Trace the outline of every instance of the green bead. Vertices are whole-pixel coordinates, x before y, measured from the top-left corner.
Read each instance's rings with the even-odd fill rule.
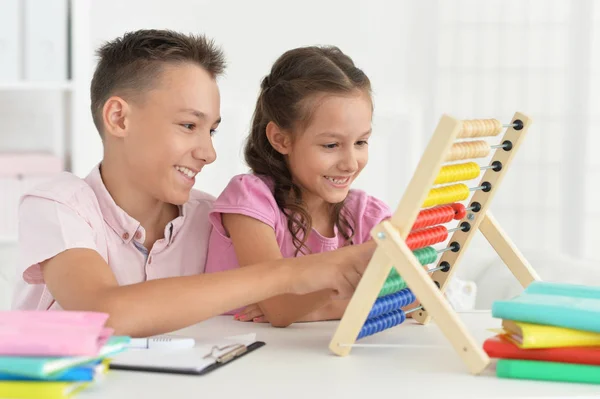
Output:
[[[412,252],[422,265],[427,265],[432,263],[436,260],[438,255],[436,250],[432,247],[427,247],[419,249],[418,249]]]
[[[392,268],[378,296],[379,297],[392,294],[405,289],[407,285],[403,278],[400,276],[395,267]],[[432,247],[426,247],[413,251],[413,253],[422,266],[434,263],[438,256],[437,251]]]
[[[406,288],[406,284],[404,280],[396,272],[395,276],[391,271],[383,286],[378,296],[379,297],[392,294],[397,292],[405,288]]]

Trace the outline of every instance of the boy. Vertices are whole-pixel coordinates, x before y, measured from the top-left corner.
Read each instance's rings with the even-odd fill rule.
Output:
[[[176,330],[235,308],[286,293],[301,294],[328,289],[334,297],[348,297],[356,286],[374,248],[372,243],[323,254],[263,263],[222,273],[203,274],[210,231],[208,216],[214,198],[193,188],[196,173],[216,159],[211,137],[221,120],[219,91],[216,80],[225,68],[223,53],[203,36],[188,36],[169,31],[143,30],[127,34],[104,45],[98,52],[100,59],[91,84],[91,106],[94,122],[102,138],[104,149],[103,159],[84,180],[66,172],[23,196],[19,210],[19,242],[22,278],[16,287],[13,307],[20,309],[60,309],[109,312],[109,324],[119,335],[148,336]]]

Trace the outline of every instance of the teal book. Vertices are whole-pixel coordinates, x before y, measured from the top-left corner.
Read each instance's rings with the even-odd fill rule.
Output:
[[[537,380],[566,382],[600,384],[600,366],[579,364],[529,360],[499,359],[496,365],[496,375],[501,378]]]
[[[95,381],[97,377],[103,374],[107,371],[108,365],[101,360],[97,360],[92,362],[70,368],[63,372],[39,378],[20,376],[4,373],[0,373],[0,381],[45,381],[68,382],[90,382]]]
[[[0,356],[0,372],[4,375],[9,375],[25,377],[36,379],[58,378],[72,368],[112,356],[126,349],[131,337],[125,336],[113,336],[108,341],[101,349],[97,356],[56,357],[14,356]]]
[[[518,296],[508,300],[495,301],[492,306],[492,316],[501,319],[525,322],[535,324],[549,325],[587,331],[600,332],[600,287],[534,281]]]

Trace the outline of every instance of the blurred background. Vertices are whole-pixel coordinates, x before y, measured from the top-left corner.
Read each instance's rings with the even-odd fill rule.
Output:
[[[0,0],[0,309],[8,306],[16,261],[17,207],[20,194],[33,184],[65,169],[83,178],[101,158],[102,146],[89,112],[89,84],[96,61],[94,51],[99,45],[128,31],[143,28],[167,28],[189,33],[205,33],[223,47],[230,67],[220,80],[223,122],[214,140],[219,159],[200,174],[196,187],[217,196],[233,175],[247,171],[240,155],[261,80],[277,57],[292,47],[316,44],[335,44],[345,52],[370,76],[374,91],[374,132],[370,145],[370,162],[356,185],[395,208],[442,113],[461,119],[496,118],[507,124],[518,110],[534,118],[530,130],[491,207],[498,221],[543,279],[600,285],[600,232],[599,187],[600,109],[600,4],[589,0],[472,0],[420,1],[346,0],[286,2],[271,0],[238,1],[178,0]],[[489,308],[493,300],[515,295],[521,289],[479,232],[457,270],[457,276],[472,283],[465,287],[471,302],[465,307]]]

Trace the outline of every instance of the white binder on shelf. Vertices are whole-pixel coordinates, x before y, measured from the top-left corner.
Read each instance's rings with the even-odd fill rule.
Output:
[[[20,5],[19,7],[20,0],[0,0],[0,82],[15,82],[21,79],[21,54],[20,50],[21,46],[20,39],[21,26]]]
[[[60,82],[68,80],[68,0],[24,0],[24,8],[25,32],[24,36],[25,66],[25,80],[31,81]]]

